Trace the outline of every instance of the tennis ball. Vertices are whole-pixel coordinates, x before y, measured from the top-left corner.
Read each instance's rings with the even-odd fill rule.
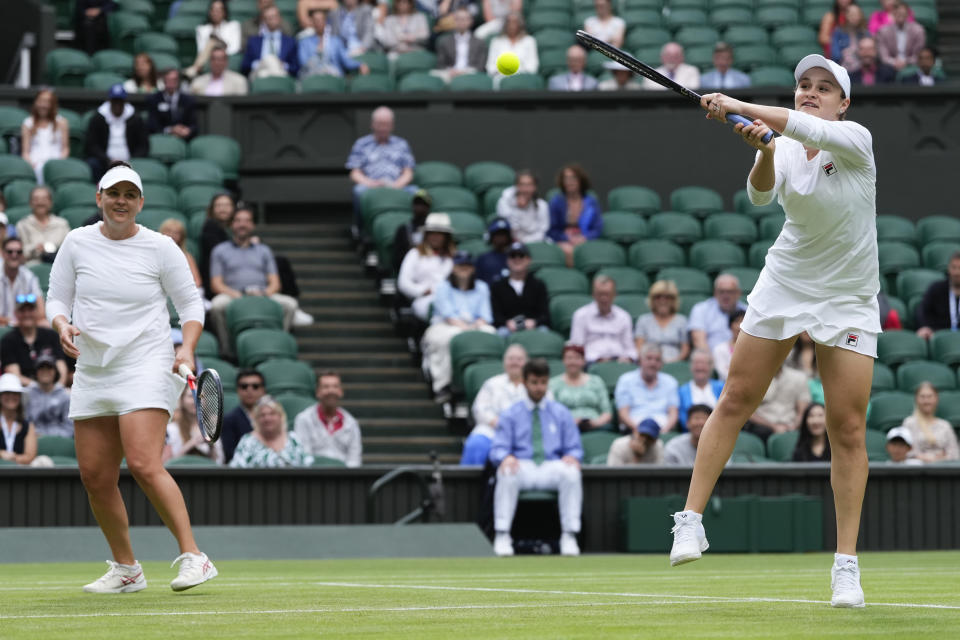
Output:
[[[512,75],[518,71],[520,62],[518,56],[512,52],[506,52],[499,55],[496,62],[497,68],[503,75]]]

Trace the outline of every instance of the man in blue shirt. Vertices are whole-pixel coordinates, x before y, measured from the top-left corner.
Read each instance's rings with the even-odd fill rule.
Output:
[[[281,16],[276,6],[268,6],[263,11],[263,27],[259,35],[251,37],[248,41],[241,66],[242,73],[254,77],[272,76],[285,74],[295,78],[299,73],[299,61],[297,55],[297,42],[292,38],[281,31]]]
[[[729,274],[719,274],[714,282],[714,296],[694,305],[689,316],[688,328],[690,331],[693,347],[707,349],[712,352],[716,345],[731,339],[731,333],[729,317],[731,313],[737,309],[746,310],[746,305],[740,301],[741,291],[739,281],[736,276]]]
[[[720,90],[746,88],[752,84],[748,75],[732,67],[734,58],[732,46],[724,42],[717,42],[713,51],[713,60],[714,68],[701,76],[700,89],[708,88]]]
[[[662,355],[660,347],[656,343],[648,342],[641,347],[639,368],[624,374],[619,378],[615,390],[615,402],[621,424],[625,426],[628,432],[636,433],[639,424],[647,419],[653,419],[661,428],[661,432],[669,432],[676,425],[678,417],[678,385],[676,379],[669,375],[661,372],[662,364]]]
[[[491,463],[497,467],[497,482],[494,495],[494,524],[496,532],[493,551],[500,556],[514,555],[510,533],[520,490],[556,490],[559,494],[559,508],[562,532],[560,548],[562,555],[580,555],[576,537],[581,525],[582,485],[580,469],[583,452],[578,429],[569,410],[560,403],[547,398],[550,371],[545,359],[533,359],[524,366],[523,377],[528,398],[515,404],[501,413],[489,457]]]
[[[369,68],[366,64],[356,60],[349,55],[345,44],[340,37],[331,33],[327,26],[327,10],[315,9],[309,12],[314,34],[299,39],[298,46],[298,56],[301,77],[306,77],[312,75],[329,75],[341,77],[348,72],[358,71],[362,75],[369,74]]]

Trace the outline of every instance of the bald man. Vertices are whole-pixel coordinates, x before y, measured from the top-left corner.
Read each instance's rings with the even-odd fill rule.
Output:
[[[700,85],[700,72],[695,66],[684,63],[684,51],[682,46],[675,42],[669,42],[662,47],[660,56],[661,60],[661,66],[657,68],[657,71],[684,86],[691,89],[697,89]],[[654,90],[665,90],[666,88],[646,78],[642,88]]]
[[[734,276],[729,274],[721,274],[715,279],[713,297],[694,305],[691,311],[688,326],[690,330],[692,343],[695,349],[708,349],[712,352],[713,347],[730,339],[731,335],[729,316],[737,309],[745,310],[746,306],[740,299],[742,293],[738,279]]]
[[[584,72],[587,60],[587,53],[580,45],[573,45],[568,48],[566,56],[567,68],[567,73],[556,75],[550,78],[548,88],[553,91],[580,91],[595,90],[598,83],[596,79]]]

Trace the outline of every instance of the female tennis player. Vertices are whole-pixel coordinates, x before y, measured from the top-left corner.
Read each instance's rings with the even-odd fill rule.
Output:
[[[58,333],[64,352],[78,360],[68,413],[75,423],[75,442],[80,473],[94,513],[114,557],[106,574],[83,588],[90,593],[116,593],[140,591],[147,586],[140,564],[136,561],[130,542],[127,514],[118,486],[119,465],[125,456],[127,466],[180,545],[179,574],[170,584],[175,592],[190,588],[217,576],[217,571],[206,555],[200,552],[194,540],[185,503],[178,486],[160,462],[166,428],[185,383],[175,372],[182,363],[194,370],[193,350],[201,333],[204,314],[201,299],[182,251],[167,237],[138,225],[135,220],[145,201],[140,177],[127,163],[115,162],[99,181],[96,202],[103,212],[103,222],[70,231],[58,252],[50,276],[47,316]],[[182,322],[183,344],[174,352],[170,335],[166,296],[172,299]]]
[[[752,203],[762,205],[777,197],[786,212],[786,224],[766,257],[765,266],[750,296],[724,391],[701,436],[685,510],[674,515],[672,566],[698,559],[709,546],[700,519],[717,479],[733,450],[739,430],[760,403],[770,383],[801,332],[806,331],[813,338],[826,401],[828,431],[832,453],[831,480],[835,498],[837,525],[837,551],[832,571],[833,607],[863,607],[864,598],[860,583],[856,545],[868,469],[865,441],[865,421],[880,323],[876,296],[879,290],[877,243],[875,224],[875,166],[870,132],[859,124],[843,120],[850,105],[850,82],[846,69],[818,55],[808,55],[796,66],[795,110],[746,103],[718,93],[704,95],[701,102],[709,117],[723,123],[728,112],[744,115],[754,123],[734,128],[758,153],[746,185]],[[765,144],[761,140],[772,128],[784,136]]]

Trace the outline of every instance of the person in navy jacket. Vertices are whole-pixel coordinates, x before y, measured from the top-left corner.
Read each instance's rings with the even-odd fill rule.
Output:
[[[290,77],[297,77],[299,70],[298,48],[296,41],[291,37],[284,34],[281,29],[281,17],[278,9],[274,5],[263,10],[264,29],[256,36],[252,36],[248,41],[241,67],[243,75],[250,75],[253,71],[255,76],[262,75],[260,67],[266,64],[264,60],[274,57],[278,59],[284,70]]]

